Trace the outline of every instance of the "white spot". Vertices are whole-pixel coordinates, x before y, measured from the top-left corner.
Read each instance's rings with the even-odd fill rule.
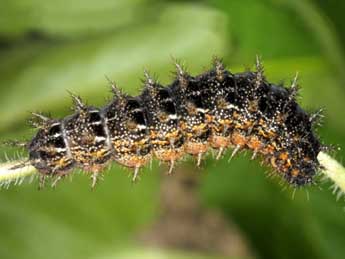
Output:
[[[96,142],[100,142],[106,140],[106,138],[102,136],[96,136],[95,139]]]
[[[232,109],[239,110],[238,106],[237,106],[233,104],[229,104],[228,103],[227,108]]]
[[[200,108],[195,109],[199,112],[204,113],[208,112],[208,110],[206,109]]]
[[[148,128],[144,125],[139,125],[141,124],[137,125],[137,129],[142,130]]]
[[[117,119],[117,117],[115,115],[114,117],[108,118],[107,117],[107,121],[112,121]]]

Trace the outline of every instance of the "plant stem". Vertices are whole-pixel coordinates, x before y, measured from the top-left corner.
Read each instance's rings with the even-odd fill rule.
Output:
[[[345,193],[345,168],[338,162],[326,153],[320,152],[318,156],[318,159],[322,167],[325,167],[322,171],[322,173],[330,179],[331,179],[334,184],[340,189],[342,193]]]
[[[11,161],[13,162],[9,162],[0,164],[0,184],[13,182],[15,181],[19,181],[23,179],[27,176],[33,175],[37,173],[37,171],[33,166],[29,165],[25,165],[25,166],[13,169],[14,167],[19,166],[24,162],[20,161]]]

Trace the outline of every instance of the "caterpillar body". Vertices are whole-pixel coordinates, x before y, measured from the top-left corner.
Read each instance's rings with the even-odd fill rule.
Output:
[[[191,76],[176,62],[176,79],[169,85],[164,87],[154,80],[145,71],[144,89],[138,96],[130,96],[123,93],[111,81],[114,97],[110,103],[100,108],[85,105],[79,97],[72,94],[75,109],[75,113],[62,119],[53,119],[34,112],[33,124],[40,129],[26,146],[29,153],[29,161],[38,171],[42,179],[49,177],[56,179],[54,183],[71,172],[72,168],[78,167],[92,174],[92,186],[95,186],[98,177],[109,162],[114,161],[124,166],[134,169],[133,181],[137,178],[139,170],[154,157],[159,160],[170,164],[169,173],[173,170],[175,163],[187,154],[195,156],[199,166],[204,154],[211,148],[217,150],[217,160],[221,157],[225,149],[233,147],[232,157],[241,149],[250,149],[254,157],[259,154],[265,163],[271,165],[275,171],[293,186],[300,186],[312,183],[315,175],[320,167],[317,156],[323,147],[313,132],[313,125],[319,114],[309,115],[296,103],[297,87],[297,76],[289,89],[270,83],[264,78],[262,63],[257,59],[255,72],[232,73],[226,69],[221,61],[215,57],[212,69],[197,76]]]

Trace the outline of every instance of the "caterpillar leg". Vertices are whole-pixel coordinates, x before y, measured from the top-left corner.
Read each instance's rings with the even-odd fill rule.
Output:
[[[38,190],[42,190],[44,188],[46,179],[47,176],[42,174],[40,174],[39,177],[39,183]]]
[[[217,157],[216,155],[216,160],[219,160],[221,157],[225,149],[224,147],[220,147],[218,150]]]
[[[175,160],[171,160],[170,163],[169,170],[168,171],[168,175],[171,175],[173,171],[175,163]]]
[[[229,161],[231,161],[233,157],[237,154],[241,147],[241,145],[237,145],[234,149],[229,159]]]
[[[53,181],[51,185],[52,188],[56,188],[57,184],[62,180],[63,176],[64,175],[58,175]]]
[[[202,157],[204,153],[202,152],[201,152],[197,154],[197,167],[200,167],[202,159]]]
[[[132,182],[136,182],[136,181],[138,178],[139,174],[140,166],[135,166],[134,169],[134,174],[132,180]]]
[[[91,176],[92,183],[91,184],[91,188],[93,191],[97,183],[99,174],[98,172],[93,172]]]

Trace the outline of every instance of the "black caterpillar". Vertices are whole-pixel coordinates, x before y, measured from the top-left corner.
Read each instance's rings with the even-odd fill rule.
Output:
[[[92,174],[92,186],[95,186],[98,176],[109,162],[114,160],[120,164],[134,169],[133,181],[137,176],[140,168],[154,157],[170,164],[169,174],[173,171],[174,164],[186,154],[196,156],[198,166],[203,156],[210,147],[218,151],[217,160],[221,157],[224,150],[229,147],[233,148],[232,157],[241,149],[250,149],[253,153],[253,158],[258,154],[262,156],[265,163],[270,164],[290,185],[297,186],[313,183],[313,178],[320,167],[317,156],[323,147],[313,132],[313,125],[320,114],[309,115],[295,102],[298,89],[296,77],[289,89],[270,83],[264,78],[262,66],[258,58],[256,72],[246,72],[234,74],[227,70],[219,59],[215,58],[213,69],[194,77],[185,72],[180,65],[176,63],[176,79],[169,85],[164,87],[154,80],[145,72],[144,88],[141,94],[135,97],[124,94],[111,82],[114,99],[102,109],[85,105],[79,96],[72,95],[75,106],[75,113],[62,119],[52,119],[41,114],[34,113],[33,124],[39,129],[35,137],[26,145],[29,152],[29,161],[40,173],[42,182],[48,175],[55,178],[54,184],[64,176],[70,173],[72,168],[78,167]]]

